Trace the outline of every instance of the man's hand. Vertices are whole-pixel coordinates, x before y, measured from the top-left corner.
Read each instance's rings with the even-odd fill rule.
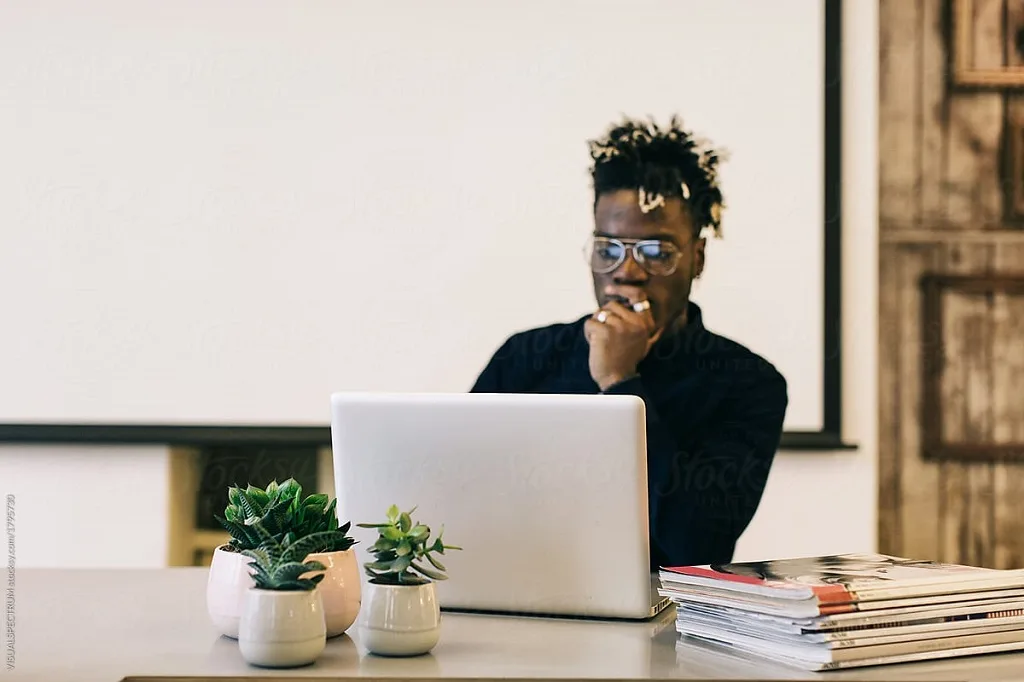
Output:
[[[585,323],[584,332],[590,346],[589,367],[591,375],[602,391],[636,374],[638,364],[645,357],[660,335],[649,309],[639,313],[614,300],[606,305]],[[603,310],[604,323],[597,320]]]

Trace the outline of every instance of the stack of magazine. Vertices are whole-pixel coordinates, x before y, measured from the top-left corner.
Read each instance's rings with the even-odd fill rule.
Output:
[[[999,570],[914,560],[877,554],[848,554],[721,565],[661,568],[660,593],[676,603],[676,628],[684,638],[736,654],[814,671],[964,656],[1024,649],[1024,570]]]

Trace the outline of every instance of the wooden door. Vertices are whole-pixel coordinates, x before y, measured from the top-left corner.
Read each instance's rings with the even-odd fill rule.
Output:
[[[1017,44],[1024,33],[1024,3],[1019,0],[880,0],[880,42],[879,457],[879,549],[885,553],[999,568],[1024,568],[1024,161],[1024,56]]]

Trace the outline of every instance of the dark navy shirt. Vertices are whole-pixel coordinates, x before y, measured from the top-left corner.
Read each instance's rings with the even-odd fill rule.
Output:
[[[700,307],[690,302],[687,325],[677,334],[659,340],[638,367],[638,376],[609,388],[605,394],[632,394],[644,399],[647,418],[651,567],[725,563],[732,559],[735,545],[758,507],[781,435],[788,399],[786,381],[774,366],[745,347],[703,327]],[[571,323],[562,323],[512,334],[498,349],[476,381],[471,392],[593,394],[601,392],[589,373],[589,345],[582,330],[589,314]]]

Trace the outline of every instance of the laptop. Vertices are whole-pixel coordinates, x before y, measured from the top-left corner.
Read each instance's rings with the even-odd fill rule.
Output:
[[[646,620],[657,616],[671,601],[658,594],[658,576],[650,570],[645,411],[641,398],[624,395],[561,395],[421,393],[336,393],[332,395],[332,446],[339,520],[350,521],[359,565],[372,560],[367,550],[376,539],[376,530],[359,528],[355,524],[385,522],[388,507],[394,504],[431,528],[433,538],[443,528],[443,542],[463,548],[439,556],[449,578],[436,584],[442,610],[608,619]]]

